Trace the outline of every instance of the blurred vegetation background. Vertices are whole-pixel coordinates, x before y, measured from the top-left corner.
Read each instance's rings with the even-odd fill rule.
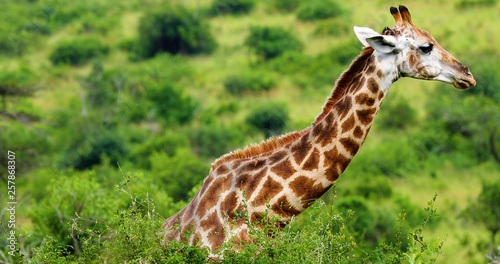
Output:
[[[426,217],[423,209],[435,192],[440,195],[435,204],[441,215],[429,223],[424,232],[427,237],[444,242],[440,263],[483,263],[494,260],[500,240],[500,76],[499,5],[496,0],[408,1],[202,0],[128,0],[124,1],[8,0],[1,2],[0,25],[0,187],[0,201],[7,201],[7,149],[16,152],[17,231],[21,255],[30,256],[48,241],[64,249],[65,254],[82,254],[82,247],[98,243],[95,234],[104,234],[109,227],[105,223],[127,208],[154,202],[159,223],[183,207],[197,191],[215,158],[234,149],[258,142],[269,136],[305,128],[314,120],[339,75],[359,53],[362,47],[352,32],[352,26],[368,26],[378,31],[395,24],[388,7],[403,4],[408,7],[417,26],[430,32],[445,49],[470,68],[477,81],[477,86],[467,91],[458,91],[443,83],[401,79],[391,88],[365,144],[336,186],[335,213],[345,213],[349,209],[356,211],[347,228],[362,252],[370,251],[382,243],[394,242],[400,228],[404,238]],[[305,229],[320,215],[321,207],[308,210],[291,225],[293,230]],[[0,233],[1,261],[15,261],[6,254],[6,232]],[[395,220],[403,209],[407,220],[401,228]],[[331,191],[322,198],[326,204],[334,203]],[[0,215],[5,227],[8,215],[3,209]]]

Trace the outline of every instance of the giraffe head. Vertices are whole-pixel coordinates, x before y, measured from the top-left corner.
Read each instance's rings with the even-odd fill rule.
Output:
[[[412,23],[410,14],[407,8],[403,6],[399,6],[399,10],[391,6],[390,11],[396,21],[396,25],[391,29],[385,28],[381,34],[377,33],[373,29],[360,27],[353,27],[358,38],[364,46],[371,46],[379,55],[381,59],[395,61],[396,63],[397,76],[417,78],[417,79],[434,80],[450,83],[457,89],[466,89],[475,86],[476,82],[469,69],[457,60],[448,52],[441,47],[431,34],[424,30],[419,29]]]

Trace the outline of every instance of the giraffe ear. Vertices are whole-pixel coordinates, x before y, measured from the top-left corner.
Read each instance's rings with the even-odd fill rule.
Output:
[[[392,36],[386,35],[382,35],[374,31],[373,29],[365,27],[356,27],[355,25],[354,30],[356,35],[360,41],[365,47],[370,46],[376,50],[383,53],[390,53],[396,50],[396,39]]]

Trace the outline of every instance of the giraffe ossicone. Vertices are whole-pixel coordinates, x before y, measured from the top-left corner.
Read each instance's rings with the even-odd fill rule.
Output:
[[[225,242],[233,238],[236,244],[243,244],[251,241],[247,224],[238,214],[246,209],[250,221],[256,222],[262,218],[269,206],[268,215],[280,217],[279,227],[284,227],[293,217],[298,215],[328,191],[347,167],[363,143],[371,127],[382,102],[390,86],[401,77],[406,77],[447,82],[459,89],[466,89],[475,85],[475,80],[468,68],[455,59],[452,55],[442,48],[428,32],[419,29],[412,23],[410,13],[406,7],[399,5],[399,9],[391,6],[390,11],[396,22],[392,29],[386,28],[380,34],[369,28],[355,27],[356,36],[365,47],[361,53],[341,75],[321,111],[310,127],[303,130],[267,140],[259,145],[254,145],[242,150],[227,154],[215,161],[200,190],[185,208],[166,220],[163,226],[165,230],[165,241],[179,240],[209,248],[213,252]],[[244,209],[243,199],[247,203]]]

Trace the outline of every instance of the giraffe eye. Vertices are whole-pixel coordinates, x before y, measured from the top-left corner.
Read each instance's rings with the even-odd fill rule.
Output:
[[[421,46],[419,48],[423,53],[427,54],[431,52],[433,48],[433,45],[431,44],[427,44],[429,45]]]

